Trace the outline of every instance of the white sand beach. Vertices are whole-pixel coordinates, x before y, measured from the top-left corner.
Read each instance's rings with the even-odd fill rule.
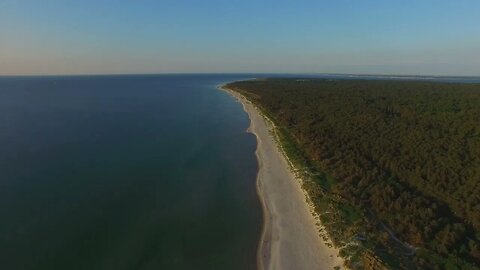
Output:
[[[251,121],[248,131],[257,136],[257,148],[256,153],[259,164],[259,170],[257,178],[257,192],[263,205],[264,219],[264,228],[262,237],[259,244],[258,253],[258,268],[262,270],[288,270],[333,269],[337,266],[343,268],[343,261],[338,255],[338,250],[327,245],[319,234],[319,220],[314,215],[310,206],[307,201],[306,192],[302,189],[300,180],[292,173],[286,158],[278,147],[271,132],[272,126],[255,107],[255,106],[238,93],[230,90],[224,89],[241,102]]]

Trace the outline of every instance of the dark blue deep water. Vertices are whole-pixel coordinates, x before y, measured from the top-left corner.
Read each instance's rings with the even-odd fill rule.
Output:
[[[219,83],[246,78],[239,75],[153,75],[147,76],[0,77],[0,269],[255,269],[257,245],[261,230],[262,218],[261,209],[255,190],[257,165],[254,153],[256,145],[255,138],[244,131],[250,123],[240,104],[227,94],[214,88]]]

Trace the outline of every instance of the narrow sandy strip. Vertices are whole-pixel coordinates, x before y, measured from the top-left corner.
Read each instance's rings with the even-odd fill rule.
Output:
[[[257,138],[257,146],[256,153],[259,164],[259,169],[257,179],[257,191],[263,206],[264,218],[264,227],[258,250],[258,269],[263,270],[289,270],[332,269],[336,266],[343,266],[343,261],[338,255],[338,250],[327,245],[319,234],[320,227],[318,218],[313,211],[306,193],[301,186],[300,180],[292,172],[286,158],[275,142],[272,131],[272,123],[265,118],[250,102],[237,92],[223,89],[236,98],[243,106],[251,121],[248,131],[254,134]]]

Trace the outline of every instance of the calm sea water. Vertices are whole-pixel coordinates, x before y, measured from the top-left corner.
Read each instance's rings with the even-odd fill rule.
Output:
[[[255,190],[257,165],[254,153],[256,145],[254,136],[245,132],[249,121],[240,104],[224,92],[214,89],[220,83],[245,78],[245,76],[223,75],[162,75],[154,76],[21,77],[0,79],[0,269],[254,269],[257,244],[260,235],[262,220],[261,208]]]

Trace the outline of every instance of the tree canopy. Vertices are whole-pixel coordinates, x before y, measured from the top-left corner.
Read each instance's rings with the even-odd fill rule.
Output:
[[[372,214],[383,222],[404,242],[425,252],[417,252],[415,263],[422,268],[445,269],[452,265],[460,267],[474,267],[480,264],[480,84],[443,83],[419,81],[298,79],[264,79],[229,83],[227,87],[244,95],[272,118],[277,125],[285,129],[304,152],[305,157],[320,171],[327,173],[333,180],[327,185],[319,180],[318,185],[328,187],[328,191]]]

